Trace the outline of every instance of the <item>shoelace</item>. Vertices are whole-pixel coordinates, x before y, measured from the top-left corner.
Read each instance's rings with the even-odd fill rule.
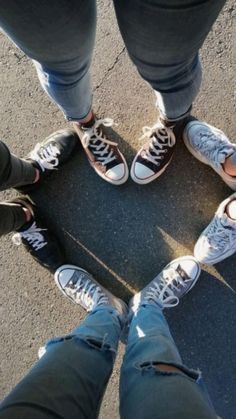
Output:
[[[114,124],[113,120],[109,118],[103,119],[98,119],[92,127],[87,129],[81,140],[82,144],[86,148],[90,147],[97,160],[104,166],[116,159],[116,155],[115,157],[113,151],[110,147],[111,145],[116,146],[117,144],[108,140],[102,130],[101,125],[108,127],[110,127]]]
[[[40,167],[44,173],[45,169],[52,170],[56,168],[58,166],[59,162],[57,156],[60,155],[60,151],[57,146],[53,145],[54,144],[49,144],[45,147],[38,143],[32,151],[29,156],[32,160],[34,160],[38,163]]]
[[[227,247],[231,248],[234,244],[236,239],[236,230],[234,229],[230,226],[224,225],[219,217],[216,217],[215,219],[210,226],[208,231],[207,234],[207,240],[209,244],[210,247],[215,250],[217,249],[221,252],[227,248]]]
[[[213,162],[218,166],[225,162],[225,160],[228,156],[234,152],[234,150],[231,145],[224,142],[223,138],[218,137],[213,133],[200,133],[199,138],[198,140],[194,141],[194,146],[196,146],[201,153],[208,159]]]
[[[175,136],[171,128],[165,127],[162,124],[158,123],[152,127],[147,126],[143,127],[143,136],[141,136],[140,140],[149,139],[153,139],[149,146],[149,150],[143,150],[141,156],[154,164],[158,166],[161,165],[159,161],[163,159],[164,155],[167,151],[166,147],[173,147],[176,141]],[[155,153],[153,154],[150,153]]]
[[[14,244],[19,245],[22,243],[22,238],[23,238],[37,251],[41,249],[45,246],[47,245],[47,240],[46,242],[43,236],[43,235],[39,232],[47,230],[46,229],[42,229],[37,227],[36,222],[34,222],[29,229],[25,230],[26,231],[19,232],[13,235],[12,240]]]
[[[74,285],[73,281],[69,281],[66,287],[68,292],[75,300],[77,302],[87,307],[87,310],[90,311],[95,306],[108,303],[108,297],[104,294],[102,290],[99,286],[95,284],[83,274],[80,274],[78,281]]]
[[[160,278],[158,281],[154,281],[152,286],[147,292],[145,300],[152,300],[157,303],[157,305],[160,301],[165,308],[177,306],[179,302],[179,298],[175,295],[175,291],[179,291],[179,288],[185,288],[190,280],[191,282],[191,278],[187,278],[184,280],[175,269],[171,268],[163,271]]]

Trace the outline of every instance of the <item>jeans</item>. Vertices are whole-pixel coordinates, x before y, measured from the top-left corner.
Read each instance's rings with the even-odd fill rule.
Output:
[[[201,67],[198,56],[198,52],[226,0],[114,0],[115,9],[119,27],[130,57],[143,79],[149,83],[156,93],[157,106],[164,117],[171,119],[177,119],[187,112],[198,93],[201,82]],[[12,0],[8,2],[0,0],[0,24],[3,30],[34,62],[42,87],[64,113],[68,120],[80,120],[87,116],[92,106],[92,97],[89,71],[94,44],[96,24],[96,0]]]
[[[67,336],[56,338],[48,342],[41,358],[24,378],[6,398],[0,406],[0,419],[20,419],[27,418],[42,419],[63,418],[68,419],[97,418],[103,395],[113,368],[123,321],[112,306],[105,306],[96,309],[87,316],[80,326]],[[169,330],[168,325],[160,307],[149,304],[140,308],[137,314],[131,320],[126,350],[121,371],[120,386],[120,414],[122,419],[155,419],[163,418],[184,419],[204,419],[217,418],[202,380],[201,374],[184,366]],[[176,366],[180,372],[164,372],[157,368],[159,363]]]
[[[0,191],[13,187],[29,183],[29,184],[33,183],[36,174],[35,169],[32,164],[11,154],[7,146],[0,140]],[[26,217],[22,207],[14,205],[10,205],[6,203],[0,203],[0,236],[6,234],[19,228],[26,222]]]

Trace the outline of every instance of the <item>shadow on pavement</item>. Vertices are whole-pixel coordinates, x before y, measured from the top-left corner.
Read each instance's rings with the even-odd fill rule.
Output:
[[[123,186],[115,187],[105,182],[97,176],[89,166],[82,149],[64,169],[51,177],[41,190],[34,193],[32,197],[55,228],[66,251],[68,263],[74,263],[90,271],[100,283],[118,296],[128,300],[133,292],[142,288],[173,258],[193,252],[194,244],[203,228],[208,224],[220,202],[232,193],[213,171],[197,162],[180,143],[177,148],[173,161],[165,173],[157,181],[145,186],[136,185],[131,179]],[[192,367],[204,370],[205,377],[218,414],[224,416],[224,403],[233,405],[232,397],[233,379],[234,375],[232,371],[233,349],[236,345],[235,338],[235,294],[230,287],[234,288],[235,255],[215,267],[211,267],[204,271],[193,291],[174,309],[167,312],[167,317],[185,363]],[[129,166],[136,152],[122,138],[118,137],[120,148],[125,149]]]

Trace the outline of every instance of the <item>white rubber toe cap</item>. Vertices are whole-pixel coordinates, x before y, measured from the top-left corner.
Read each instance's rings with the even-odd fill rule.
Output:
[[[126,168],[124,163],[121,163],[115,166],[111,169],[109,169],[106,173],[106,177],[110,179],[112,181],[119,181],[123,180],[126,176]]]
[[[135,162],[132,167],[131,170],[131,176],[134,181],[138,183],[144,181],[149,181],[155,173],[150,169],[146,166],[138,162]]]

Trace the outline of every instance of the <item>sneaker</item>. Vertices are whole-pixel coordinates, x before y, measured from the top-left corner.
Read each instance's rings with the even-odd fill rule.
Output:
[[[236,145],[232,144],[222,131],[204,122],[193,120],[186,125],[183,134],[184,143],[192,155],[200,161],[212,167],[221,177],[224,181],[231,189],[236,190],[236,177],[233,177],[225,173],[222,166],[226,159],[236,151]]]
[[[200,262],[212,265],[221,261],[235,253],[236,249],[236,221],[229,218],[225,211],[227,206],[232,200],[236,199],[236,193],[228,198],[222,202],[218,208],[214,217],[210,223],[202,233],[199,238],[195,246],[194,251],[195,256]]]
[[[99,176],[108,182],[117,185],[121,185],[127,181],[129,174],[128,167],[125,159],[121,152],[119,151],[117,143],[110,141],[104,131],[104,127],[111,127],[113,123],[112,119],[108,118],[104,119],[95,120],[94,124],[90,127],[87,127],[77,124],[73,124],[78,134],[90,164]]]
[[[172,158],[176,143],[176,138],[173,130],[173,126],[167,126],[160,121],[152,127],[143,127],[143,135],[140,140],[148,139],[136,155],[133,161],[130,174],[133,181],[139,184],[146,184],[151,182],[160,176],[166,169]]]
[[[53,133],[42,142],[37,144],[33,150],[28,155],[25,160],[26,160],[32,163],[34,167],[40,171],[40,177],[38,182],[31,184],[22,186],[14,188],[23,193],[29,192],[33,190],[39,186],[44,178],[49,176],[52,172],[52,171],[56,170],[70,159],[75,148],[78,143],[78,137],[74,130],[64,129]]]
[[[13,235],[12,240],[15,245],[23,244],[25,248],[37,262],[49,270],[54,273],[56,269],[64,263],[64,258],[63,253],[56,238],[52,232],[46,227],[44,222],[39,218],[38,212],[36,208],[29,199],[25,197],[20,197],[9,202],[13,203],[18,204],[25,208],[29,209],[33,216],[32,220],[31,220],[24,225]]]
[[[191,256],[184,256],[174,260],[167,265],[160,274],[155,277],[142,291],[134,295],[130,302],[130,308],[135,314],[141,305],[152,304],[156,305],[162,308],[170,308],[178,305],[179,299],[191,290],[199,277],[201,270],[197,260]]]
[[[63,294],[70,299],[73,303],[78,304],[84,308],[88,312],[89,312],[100,306],[108,305],[116,308],[120,315],[126,315],[128,310],[127,305],[120,299],[116,297],[97,282],[88,272],[81,268],[74,265],[68,265],[61,265],[56,271],[54,276],[56,284]]]

